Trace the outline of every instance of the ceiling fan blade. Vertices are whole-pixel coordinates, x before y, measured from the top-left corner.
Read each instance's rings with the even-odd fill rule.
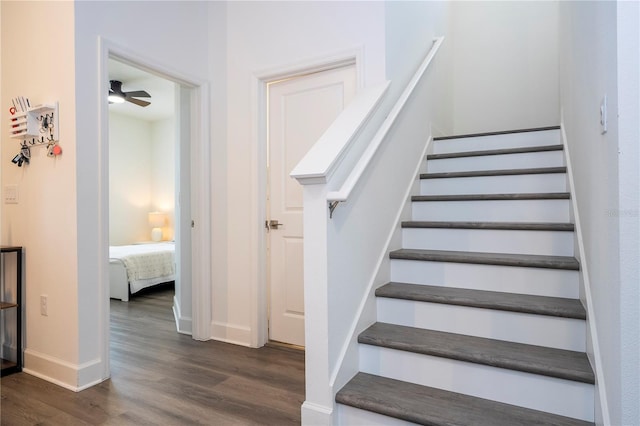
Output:
[[[124,94],[128,97],[151,97],[151,96],[148,92],[141,90],[139,91],[124,92]]]
[[[127,101],[142,107],[146,107],[146,106],[150,105],[150,102],[145,101],[133,98],[127,96],[125,99]]]

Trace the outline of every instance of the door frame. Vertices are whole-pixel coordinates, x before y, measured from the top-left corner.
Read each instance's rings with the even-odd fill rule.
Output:
[[[268,181],[266,164],[267,160],[268,143],[267,128],[268,84],[276,81],[304,76],[313,73],[354,65],[356,70],[356,83],[358,91],[364,84],[363,78],[364,74],[363,64],[364,48],[358,47],[292,64],[260,71],[254,73],[252,79],[252,117],[254,133],[252,138],[255,142],[252,152],[253,174],[252,178],[253,186],[253,200],[254,204],[252,222],[251,242],[254,249],[256,264],[252,265],[254,271],[251,289],[252,293],[250,298],[251,308],[251,347],[262,347],[269,341],[268,324],[269,317],[268,312],[269,297],[268,288],[269,282],[267,262],[267,235],[264,222],[267,218],[267,207],[266,198]]]
[[[209,83],[169,68],[147,57],[104,38],[99,37],[98,79],[99,117],[99,138],[98,145],[100,162],[99,183],[100,239],[95,243],[100,259],[98,283],[99,290],[98,301],[102,310],[100,329],[101,352],[104,366],[103,377],[110,377],[109,336],[110,317],[109,272],[108,256],[109,248],[109,175],[108,86],[108,59],[112,58],[189,88],[192,92],[191,103],[191,194],[191,215],[195,223],[197,232],[192,232],[192,301],[192,338],[196,340],[209,340],[211,336],[210,324],[211,312],[211,271],[209,267],[211,256],[211,235],[210,152]]]

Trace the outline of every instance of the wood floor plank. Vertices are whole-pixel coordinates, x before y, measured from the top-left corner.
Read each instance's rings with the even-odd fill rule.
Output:
[[[187,424],[220,425],[287,425],[300,424],[300,407],[304,399],[304,352],[268,347],[254,349],[213,341],[201,342],[176,332],[172,311],[173,289],[165,288],[159,291],[133,296],[130,302],[111,300],[111,379],[81,392],[75,393],[25,373],[19,373],[3,377],[0,383],[0,424],[13,426],[34,425],[181,425]]]
[[[534,146],[526,147],[506,148],[486,150],[467,151],[447,153],[437,154],[431,154],[427,156],[427,160],[449,159],[454,158],[459,158],[483,156],[503,155],[514,154],[533,153],[555,151],[563,151],[563,144],[554,144],[556,145]]]

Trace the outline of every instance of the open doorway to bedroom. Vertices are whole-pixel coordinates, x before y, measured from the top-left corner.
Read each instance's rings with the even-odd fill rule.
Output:
[[[190,228],[183,224],[190,219],[190,144],[183,125],[190,122],[190,102],[188,90],[181,85],[110,57],[108,61],[109,95],[108,126],[109,130],[109,294],[112,301],[112,311],[120,312],[129,308],[113,309],[113,303],[156,303],[161,299],[173,312],[177,331],[191,334],[191,323],[183,321],[185,310],[190,321],[191,307],[191,251]]]

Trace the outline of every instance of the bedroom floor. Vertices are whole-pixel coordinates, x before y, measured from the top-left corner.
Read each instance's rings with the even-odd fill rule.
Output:
[[[136,296],[129,303],[111,300],[111,379],[79,393],[75,393],[24,373],[19,373],[4,377],[0,383],[0,424],[5,425],[182,425],[193,424],[216,425],[237,425],[260,424],[277,425],[300,424],[300,407],[304,398],[304,354],[299,351],[270,347],[252,349],[213,341],[199,342],[176,332],[171,307],[173,291],[170,287]]]

